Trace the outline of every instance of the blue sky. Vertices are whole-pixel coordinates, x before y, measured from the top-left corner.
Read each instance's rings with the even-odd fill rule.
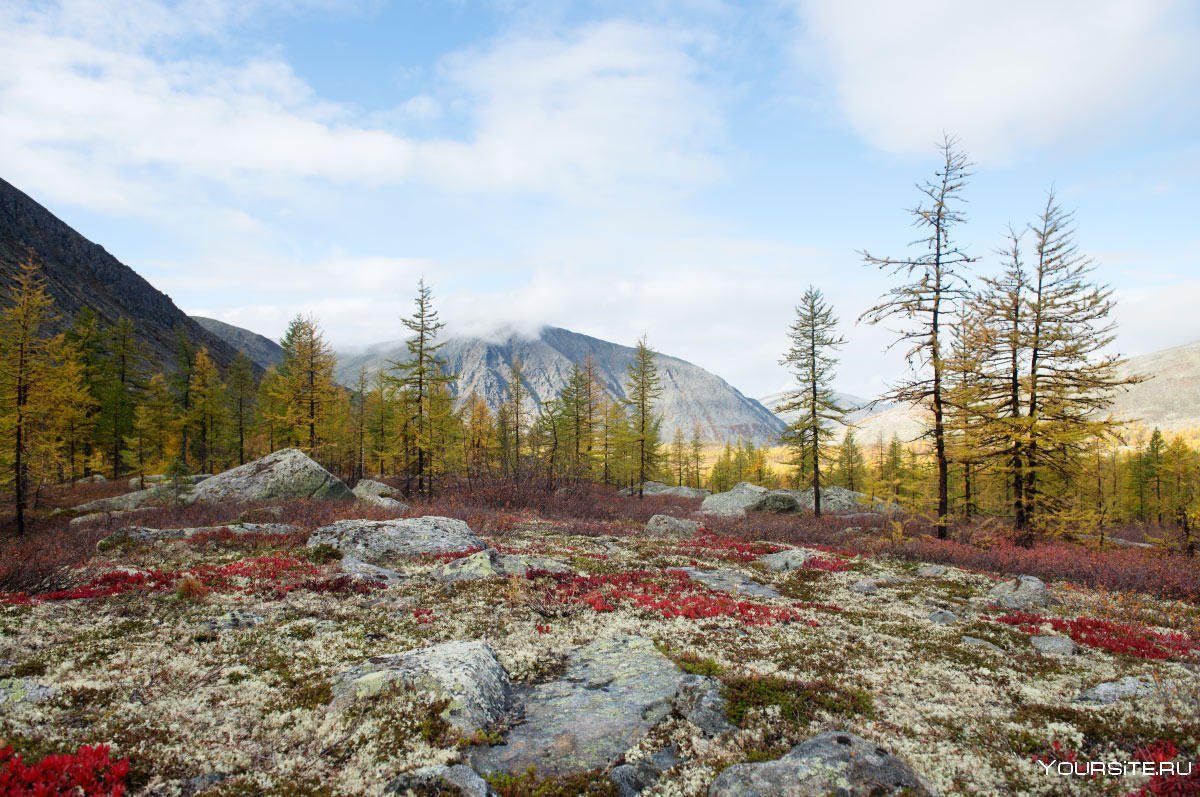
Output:
[[[777,364],[795,300],[810,282],[825,290],[845,323],[841,388],[869,396],[901,372],[886,331],[852,323],[888,284],[863,266],[857,250],[901,254],[913,236],[905,210],[918,200],[912,184],[931,173],[941,132],[954,132],[977,164],[962,241],[989,274],[1003,230],[1031,219],[1051,184],[1078,215],[1079,242],[1118,293],[1119,349],[1132,355],[1200,339],[1200,13],[1189,2],[764,2],[516,3],[260,0],[0,2],[0,173],[167,292],[182,307],[277,337],[295,312],[314,312],[339,348],[400,337],[417,277],[424,274],[454,331],[477,333],[551,323],[628,344],[644,333],[659,350],[703,364],[753,396],[778,390],[788,381]]]

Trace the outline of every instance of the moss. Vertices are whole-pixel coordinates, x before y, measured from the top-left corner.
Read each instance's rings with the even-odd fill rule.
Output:
[[[17,663],[12,669],[11,675],[18,678],[23,677],[35,677],[44,675],[47,670],[47,662],[41,658],[31,658]]]
[[[1194,718],[1190,722],[1173,723],[1152,721],[1140,716],[1123,716],[1120,707],[1105,708],[1079,708],[1071,706],[1055,706],[1044,704],[1029,704],[1017,708],[1011,718],[1011,722],[1032,732],[1051,724],[1064,723],[1075,727],[1084,738],[1080,752],[1095,755],[1112,750],[1129,751],[1156,740],[1169,740],[1184,750],[1194,748],[1200,737],[1200,719]],[[1046,748],[1051,740],[1043,739]]]
[[[828,591],[826,582],[827,578],[826,574],[817,570],[798,569],[791,572],[789,576],[776,588],[785,597],[808,602],[821,602],[826,596]]]
[[[616,786],[609,778],[605,771],[597,770],[561,776],[539,776],[535,769],[531,768],[524,773],[513,775],[505,773],[497,773],[487,777],[488,784],[502,797],[614,797],[619,793]]]
[[[722,691],[726,701],[726,712],[731,722],[740,726],[752,709],[777,706],[784,721],[803,726],[815,718],[819,711],[839,717],[865,716],[871,718],[874,714],[873,701],[869,693],[862,689],[845,687],[823,680],[805,682],[773,676],[749,676],[724,679]]]
[[[711,658],[690,652],[682,652],[671,657],[685,673],[711,677],[720,676],[724,671],[724,667]]]
[[[286,708],[296,708],[312,710],[328,705],[333,700],[332,685],[328,680],[317,680],[310,683],[291,689],[286,702]]]
[[[333,546],[326,543],[322,543],[315,546],[302,548],[298,550],[298,555],[316,564],[326,564],[335,561],[341,561],[343,557],[343,552]]]

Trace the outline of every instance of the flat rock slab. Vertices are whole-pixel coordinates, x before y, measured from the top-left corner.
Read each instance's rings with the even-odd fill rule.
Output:
[[[309,547],[326,544],[368,562],[372,563],[389,554],[412,556],[427,554],[456,553],[486,548],[484,541],[474,534],[464,521],[434,515],[425,517],[388,520],[343,520],[316,530],[306,542]]]
[[[991,642],[975,637],[964,635],[961,639],[962,644],[969,646],[979,647],[997,654],[1004,655],[1005,651],[997,645]]]
[[[507,674],[498,662],[490,646],[480,640],[448,642],[403,653],[373,657],[361,665],[338,675],[333,686],[333,705],[337,706],[377,694],[392,683],[401,682],[417,688],[426,689],[451,701],[444,715],[447,720],[465,734],[486,729],[502,717],[511,707],[512,687]]]
[[[472,581],[495,577],[525,577],[530,570],[543,570],[556,573],[573,571],[566,563],[546,557],[514,554],[502,554],[490,548],[465,557],[448,562],[433,571],[435,578],[448,582]]]
[[[691,580],[713,589],[733,594],[762,598],[780,598],[780,594],[773,588],[759,583],[740,573],[732,570],[706,570],[690,567],[678,568],[686,573]]]
[[[691,537],[703,527],[699,521],[678,518],[668,515],[658,514],[651,517],[645,528],[647,534],[655,536],[678,537]]]
[[[188,503],[235,503],[272,500],[281,498],[335,500],[351,500],[355,497],[342,481],[298,449],[283,449],[249,463],[213,476],[192,488],[184,497]]]
[[[811,551],[796,549],[788,549],[760,557],[755,561],[763,565],[769,570],[777,572],[801,569],[813,555]]]
[[[986,596],[988,601],[1004,608],[1018,610],[1050,606],[1055,601],[1045,583],[1035,576],[1021,575],[1014,579],[1002,582],[993,587]]]
[[[54,687],[43,684],[32,678],[24,677],[0,679],[0,705],[23,703],[35,704],[43,702],[54,696],[57,691]]]
[[[104,539],[122,538],[138,542],[146,542],[188,538],[197,534],[217,532],[224,530],[236,535],[255,534],[291,534],[297,531],[296,527],[288,524],[268,523],[234,523],[219,526],[166,529],[143,527],[127,527]]]
[[[383,793],[387,795],[430,795],[459,795],[463,797],[488,797],[493,794],[487,783],[471,768],[462,764],[453,765],[430,765],[400,775],[386,786]]]
[[[1070,637],[1061,635],[1032,636],[1030,640],[1033,647],[1042,655],[1061,656],[1070,656],[1075,654],[1077,650],[1076,644]]]
[[[958,622],[961,619],[955,614],[947,610],[940,609],[934,611],[930,614],[928,619],[933,623],[939,625],[950,625]]]
[[[1128,676],[1116,681],[1100,683],[1093,687],[1084,691],[1076,698],[1077,702],[1099,703],[1107,705],[1116,703],[1122,699],[1147,696],[1157,691],[1153,683],[1148,679]]]
[[[849,732],[829,731],[802,742],[778,760],[734,765],[724,770],[710,786],[709,797],[826,797],[831,794],[840,797],[882,797],[886,795],[910,795],[914,797],[927,797],[932,793],[907,763],[868,741]]]
[[[406,576],[394,570],[370,564],[352,555],[345,555],[341,561],[341,567],[344,573],[357,580],[382,583],[389,586],[401,583],[406,580]]]
[[[946,567],[939,565],[922,565],[916,569],[916,576],[927,578],[934,578],[943,576],[947,571]]]
[[[566,671],[562,679],[530,687],[524,696],[524,719],[509,732],[504,745],[474,748],[470,755],[471,764],[482,773],[503,772],[519,774],[534,766],[540,774],[560,775],[607,767],[671,712],[671,702],[679,689],[684,674],[647,639],[642,637],[601,638],[571,653]]]
[[[170,486],[160,485],[116,496],[94,500],[74,507],[73,511],[82,515],[115,512],[124,512],[140,508],[150,504],[164,502],[173,496],[174,492]]]

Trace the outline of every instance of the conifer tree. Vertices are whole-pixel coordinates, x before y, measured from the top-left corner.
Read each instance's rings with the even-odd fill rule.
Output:
[[[319,450],[325,441],[325,431],[337,390],[333,380],[334,356],[315,319],[298,314],[290,323],[281,342],[283,357],[270,384],[274,395],[271,403],[280,436],[285,437],[291,444],[299,445],[311,456],[319,456]]]
[[[702,435],[700,426],[697,422],[693,427],[690,445],[690,470],[692,482],[690,485],[697,489],[702,487],[703,448]]]
[[[107,332],[105,356],[101,368],[101,383],[97,430],[98,443],[104,451],[111,467],[110,477],[115,480],[120,477],[124,463],[123,452],[126,440],[133,431],[134,415],[144,377],[144,363],[141,349],[135,338],[133,322],[122,316]]]
[[[841,483],[848,490],[859,492],[864,491],[865,483],[866,461],[862,449],[859,445],[853,427],[848,427],[845,432],[838,447],[837,456],[838,470]]]
[[[526,422],[525,406],[526,388],[524,382],[523,362],[514,354],[511,363],[508,383],[507,400],[505,405],[504,426],[504,454],[506,465],[517,482],[521,480],[522,436]]]
[[[832,387],[836,358],[833,353],[846,342],[836,331],[837,320],[820,290],[810,285],[795,308],[796,317],[789,331],[790,347],[780,362],[789,369],[799,387],[787,394],[778,408],[777,412],[798,412],[798,418],[790,426],[788,438],[796,453],[796,464],[808,466],[814,496],[814,515],[821,517],[821,462],[829,451],[834,433],[833,426],[844,424],[846,411],[839,405]]]
[[[659,429],[661,418],[655,412],[655,402],[662,396],[662,385],[654,359],[654,353],[643,336],[638,342],[634,357],[627,370],[627,403],[631,411],[630,422],[636,457],[637,494],[640,499],[644,496],[644,482],[650,478],[658,464],[659,452]]]
[[[191,407],[189,414],[184,420],[185,425],[193,430],[192,441],[195,456],[194,460],[202,472],[213,473],[219,470],[216,466],[224,423],[226,404],[225,388],[216,365],[209,355],[205,347],[199,347],[195,357],[189,391]]]
[[[229,408],[228,415],[231,420],[234,436],[236,440],[237,462],[239,466],[245,463],[247,458],[247,438],[253,425],[258,393],[251,364],[248,358],[239,351],[229,366],[227,390]]]
[[[906,358],[915,375],[893,387],[884,397],[895,402],[924,405],[930,409],[937,476],[937,536],[943,539],[948,536],[948,460],[946,448],[944,393],[944,338],[947,322],[953,315],[964,285],[960,270],[974,261],[953,240],[954,229],[966,220],[959,206],[963,190],[970,175],[968,162],[954,138],[946,136],[939,148],[943,160],[932,179],[919,186],[923,199],[911,212],[916,226],[925,234],[918,242],[926,251],[910,258],[879,257],[863,252],[865,262],[900,278],[902,283],[889,290],[878,304],[866,311],[860,319],[875,325],[894,318],[906,324],[897,341],[907,346]]]
[[[140,486],[144,488],[144,477],[150,467],[166,467],[172,436],[177,428],[174,399],[162,374],[158,372],[148,380],[143,396],[136,409],[133,432],[125,447],[126,464],[140,480]]]

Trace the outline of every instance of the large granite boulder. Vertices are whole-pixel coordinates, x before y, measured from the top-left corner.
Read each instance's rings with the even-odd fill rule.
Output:
[[[453,641],[404,653],[375,656],[360,666],[338,674],[333,687],[333,706],[339,706],[377,694],[392,683],[401,682],[451,700],[444,713],[445,719],[466,735],[487,729],[501,718],[511,708],[512,688],[507,674],[498,662],[490,646],[480,640],[470,641]]]
[[[749,511],[764,512],[776,514],[794,514],[803,510],[804,508],[794,491],[786,490],[773,490],[764,494],[756,502],[745,508]]]
[[[401,512],[406,511],[410,507],[400,499],[403,495],[397,490],[384,483],[369,479],[362,479],[355,486],[352,491],[355,498],[364,503]]]
[[[315,530],[306,543],[310,547],[325,544],[368,562],[377,562],[390,554],[410,556],[426,554],[455,553],[482,550],[486,547],[484,541],[474,534],[465,522],[456,519],[434,516],[388,520],[342,520]]]
[[[658,514],[651,517],[645,526],[646,533],[653,536],[678,537],[691,537],[703,527],[699,521],[678,518],[668,515]]]
[[[1037,576],[1021,575],[1014,579],[1002,582],[993,587],[987,595],[987,600],[1005,609],[1018,610],[1049,607],[1055,601],[1047,586]]]
[[[116,496],[94,500],[74,507],[72,511],[81,515],[117,512],[126,512],[147,506],[152,504],[165,502],[173,496],[173,491],[169,485],[158,485]]]
[[[682,683],[683,673],[647,639],[642,637],[600,638],[570,654],[567,670],[561,679],[528,688],[523,696],[524,719],[509,732],[503,745],[475,748],[470,755],[471,764],[481,772],[523,773],[532,766],[541,774],[560,775],[608,767],[628,748],[638,743],[652,727],[671,713],[671,703]]]
[[[354,496],[344,483],[298,449],[283,449],[254,461],[211,477],[190,489],[184,499],[189,503],[238,503],[286,498],[332,500],[351,500]]]
[[[759,500],[768,492],[765,488],[746,482],[741,482],[729,491],[721,493],[715,493],[705,498],[700,508],[701,513],[731,516],[743,516],[748,508]]]
[[[647,481],[642,484],[642,494],[648,496],[671,496],[687,498],[704,498],[712,494],[710,490],[684,486],[669,486],[663,483],[655,481]],[[622,494],[631,495],[637,495],[637,487],[631,487],[620,490]]]
[[[842,731],[828,731],[802,742],[778,760],[734,765],[724,770],[710,786],[709,797],[826,797],[831,794],[840,797],[883,797],[887,795],[926,796],[932,793],[907,763],[861,737]]]

